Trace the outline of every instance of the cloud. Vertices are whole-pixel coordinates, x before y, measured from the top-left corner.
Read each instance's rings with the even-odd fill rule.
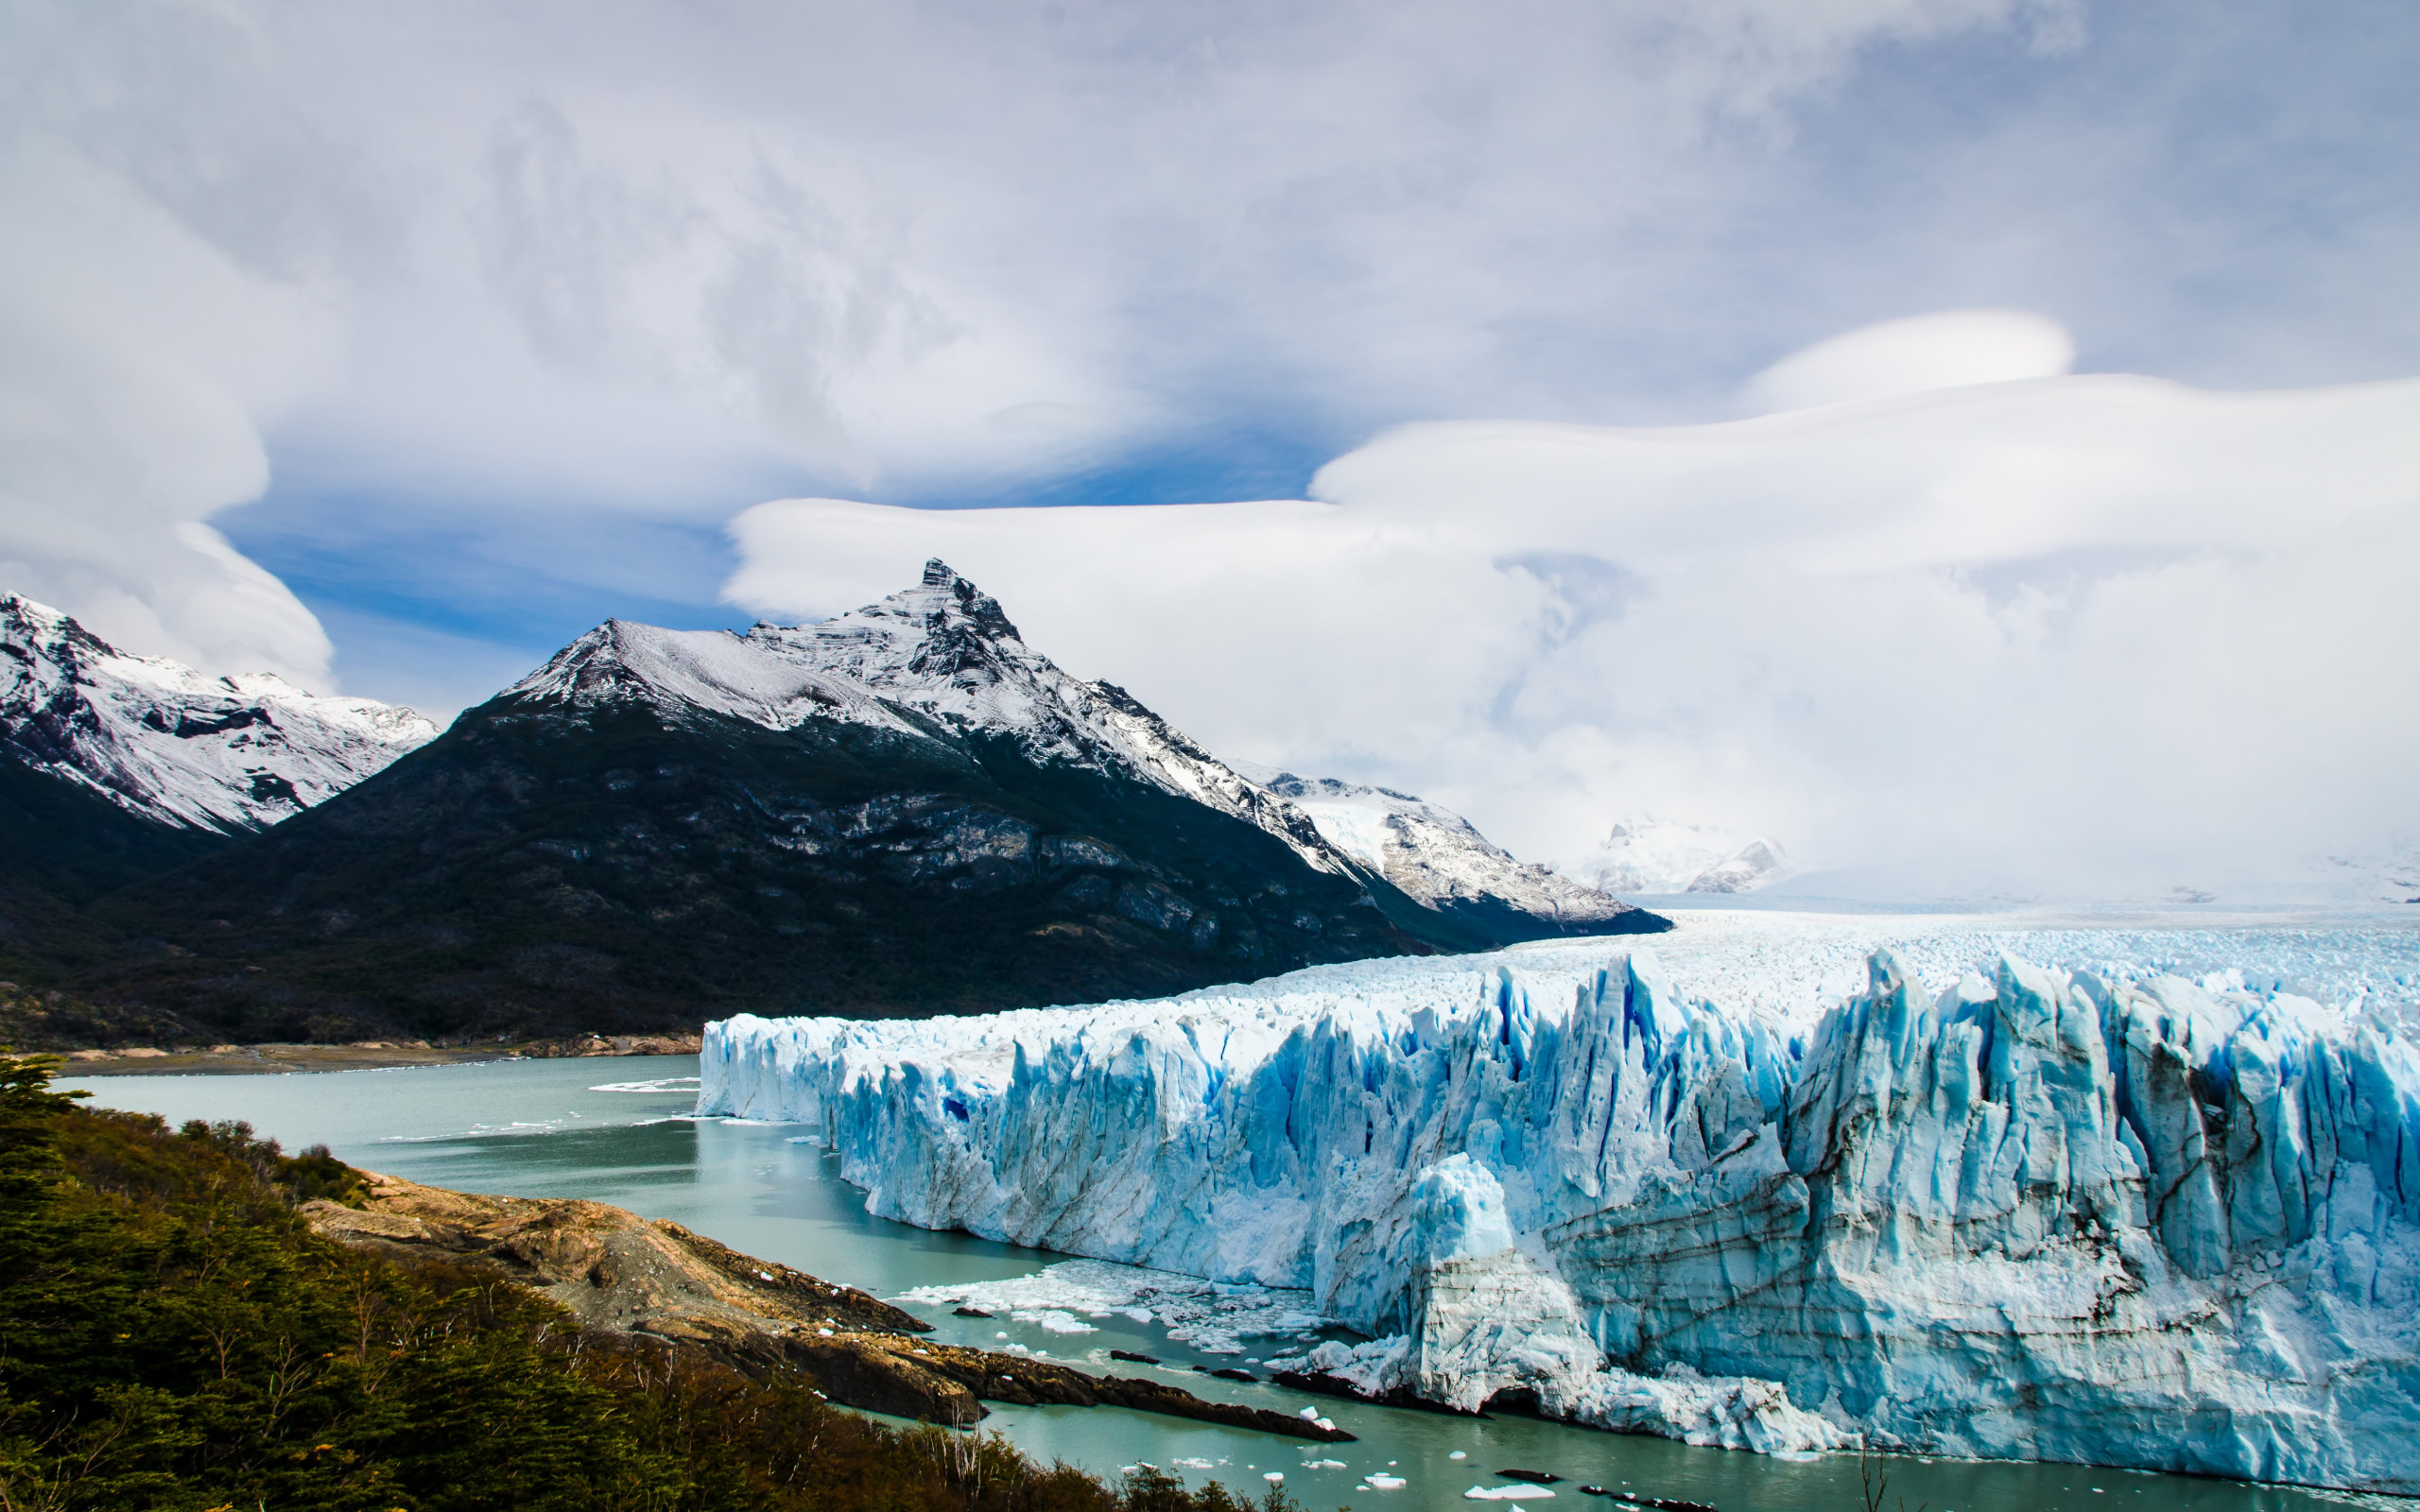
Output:
[[[1647,808],[1777,833],[1811,864],[1887,874],[1906,888],[2006,886],[2073,895],[2274,885],[2313,851],[2420,830],[2410,768],[2420,753],[2420,691],[2398,664],[2419,631],[2420,446],[2420,381],[2240,395],[2097,374],[1945,388],[1711,425],[1639,429],[1504,422],[1416,425],[1391,433],[1322,470],[1311,500],[1157,508],[928,512],[825,499],[767,503],[738,517],[733,600],[760,612],[825,615],[890,591],[936,553],[1000,596],[1033,642],[1080,674],[1116,679],[1220,751],[1384,782],[1455,803],[1524,855],[1577,857],[1616,816]]]
[[[0,160],[0,198],[12,205],[12,234],[0,244],[0,584],[62,609],[128,650],[174,657],[213,671],[273,670],[307,686],[326,687],[331,644],[314,616],[280,581],[232,548],[207,518],[261,491],[268,472],[256,415],[270,413],[320,361],[324,336],[300,301],[263,292],[208,248],[164,226],[146,204],[104,192],[82,197],[74,235],[43,222],[75,193],[60,193],[67,165],[25,143]]]
[[[2420,318],[2399,292],[2420,235],[2398,153],[2420,121],[2406,65],[2420,22],[2379,0],[2309,15],[2035,0],[1349,1],[1315,8],[1104,4],[683,8],[648,3],[297,7],[262,0],[22,0],[0,10],[0,301],[30,336],[7,356],[23,412],[79,416],[10,434],[0,556],[40,591],[120,616],[115,631],[215,664],[265,660],[308,677],[326,654],[310,614],[243,590],[183,526],[285,566],[354,641],[387,619],[346,611],[354,595],[449,629],[620,612],[666,534],[712,532],[737,503],[804,491],[912,502],[1203,496],[1301,488],[1302,467],[1407,420],[1464,416],[1664,425],[1737,414],[1750,374],[1766,407],[2057,370],[2048,318],[2077,335],[2082,362],[2249,387],[2420,371]],[[1497,552],[1574,646],[1646,610],[1648,578],[1616,554],[1609,577],[1553,541]],[[1930,309],[1905,341],[1775,363],[1827,332]],[[547,617],[493,612],[513,583],[544,581]],[[2018,573],[2034,585],[2117,560],[2098,549]],[[2018,570],[1996,563],[1969,580],[2004,606]],[[411,638],[336,664],[400,668]],[[354,557],[295,549],[316,533]]]
[[[1769,413],[1920,392],[1930,388],[2058,376],[2073,367],[2078,351],[2072,335],[2054,320],[2024,311],[1967,310],[1907,318],[1867,326],[1814,344],[1760,371],[1745,386],[1742,396],[1754,413]]]

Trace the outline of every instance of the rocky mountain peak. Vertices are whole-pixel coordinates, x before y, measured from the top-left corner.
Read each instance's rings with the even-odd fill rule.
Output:
[[[1158,788],[1249,823],[1279,839],[1316,871],[1378,875],[1427,908],[1508,909],[1564,929],[1589,929],[1632,912],[1613,897],[1514,860],[1456,816],[1406,795],[1272,774],[1276,786],[1230,766],[1116,684],[1076,678],[1027,644],[997,601],[938,558],[927,559],[915,585],[822,623],[786,627],[761,622],[747,632],[676,631],[613,621],[574,644],[514,690],[585,703],[642,698],[679,720],[695,712],[732,714],[781,730],[819,718],[890,727],[907,735],[941,727],[989,741],[1008,741],[1035,765],[1086,769]]]
[[[0,652],[24,667],[38,649],[56,662],[64,662],[80,657],[115,656],[115,650],[63,612],[13,592],[0,595]]]
[[[936,558],[926,560],[919,589],[885,601],[923,600],[903,604],[903,608],[923,608],[925,639],[908,663],[909,670],[925,676],[955,679],[972,671],[996,677],[999,670],[991,649],[1007,643],[1024,650],[1021,635],[996,600]]]

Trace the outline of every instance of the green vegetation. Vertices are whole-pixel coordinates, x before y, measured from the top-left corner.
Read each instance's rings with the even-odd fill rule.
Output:
[[[1067,1467],[1041,1468],[1000,1440],[930,1428],[903,1432],[823,1404],[803,1376],[756,1380],[658,1348],[579,1334],[564,1312],[528,1291],[440,1263],[406,1264],[345,1249],[312,1235],[295,1209],[305,1200],[358,1201],[359,1176],[320,1147],[291,1158],[241,1124],[189,1124],[174,1133],[156,1118],[82,1110],[51,1089],[49,1057],[0,1056],[0,1508],[8,1512],[234,1512],[238,1509],[583,1512],[809,1508],[929,1512],[1245,1512],[1219,1486],[1194,1493],[1150,1473],[1114,1488]],[[1259,1512],[1297,1512],[1273,1491]]]

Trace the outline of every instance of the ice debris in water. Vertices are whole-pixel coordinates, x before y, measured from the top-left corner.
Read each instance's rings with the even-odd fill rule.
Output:
[[[1518,1501],[1553,1498],[1556,1493],[1547,1486],[1524,1484],[1506,1486],[1474,1486],[1463,1493],[1464,1499],[1478,1501]]]
[[[1056,1332],[1080,1333],[1098,1331],[1077,1314],[1123,1314],[1138,1322],[1161,1321],[1172,1341],[1191,1345],[1205,1353],[1241,1354],[1245,1337],[1300,1338],[1332,1322],[1310,1309],[1307,1293],[1299,1290],[1216,1283],[1192,1276],[1093,1261],[1062,1262],[1027,1276],[999,1280],[923,1287],[900,1294],[894,1300],[910,1305],[968,1304]]]
[[[1015,1305],[1077,1313],[1117,1287],[1192,1329],[1308,1332],[1329,1316],[1371,1337],[1321,1342],[1268,1363],[1371,1396],[1401,1391],[1463,1409],[1517,1389],[1557,1418],[1708,1444],[1797,1453],[1868,1440],[1912,1452],[2083,1461],[2420,1494],[2420,1056],[2387,1025],[2420,965],[2413,929],[2005,932],[1871,919],[1787,930],[1773,924],[1448,960],[1363,962],[1157,1002],[925,1021],[733,1020],[708,1026],[700,1108],[816,1125],[880,1216],[1093,1255],[1150,1271],[1046,1269]],[[1236,1296],[1266,1311],[1246,1328],[1219,1316]]]

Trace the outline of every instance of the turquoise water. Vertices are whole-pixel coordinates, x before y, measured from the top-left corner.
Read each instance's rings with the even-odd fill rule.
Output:
[[[740,1249],[888,1297],[911,1288],[1020,1277],[1065,1256],[950,1233],[937,1233],[869,1216],[862,1193],[837,1178],[833,1158],[788,1126],[692,1119],[697,1059],[691,1057],[522,1061],[314,1074],[109,1077],[61,1083],[93,1090],[96,1104],[183,1119],[243,1119],[293,1148],[319,1142],[358,1166],[422,1182],[503,1195],[588,1197],[680,1222]],[[1108,1476],[1141,1461],[1256,1492],[1270,1471],[1314,1512],[1442,1512],[1488,1506],[1461,1495],[1506,1466],[1542,1469],[1566,1477],[1547,1510],[1609,1506],[1575,1491],[1581,1482],[1708,1503],[1730,1512],[1864,1507],[1854,1458],[1794,1463],[1506,1416],[1483,1421],[1309,1398],[1278,1386],[1206,1381],[1187,1368],[1197,1362],[1234,1366],[1169,1341],[1159,1326],[1096,1318],[1098,1332],[1070,1338],[1006,1319],[970,1320],[922,1308],[942,1340],[992,1348],[1016,1342],[1079,1366],[1106,1366],[1113,1347],[1160,1356],[1197,1393],[1293,1411],[1314,1404],[1359,1441],[1324,1447],[1114,1409],[995,1407],[986,1423],[1041,1459],[1061,1459]],[[2410,1508],[2413,1503],[2099,1468],[1890,1459],[1890,1512],[2036,1512],[2040,1509],[2157,1508],[2159,1512],[2292,1512],[2361,1503]],[[1356,1490],[1360,1476],[1374,1470],[1405,1478],[1402,1490]]]

